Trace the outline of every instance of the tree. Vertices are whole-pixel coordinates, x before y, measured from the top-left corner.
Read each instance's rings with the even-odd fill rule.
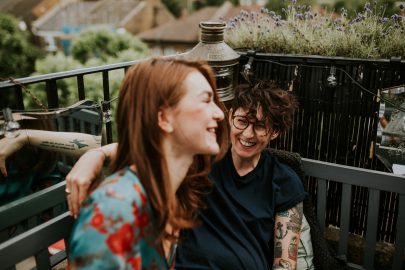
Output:
[[[100,28],[96,29],[90,29],[81,33],[79,37],[73,40],[71,49],[72,57],[84,64],[88,59],[98,58],[105,62],[110,57],[117,57],[119,53],[129,49],[142,54],[148,54],[148,46],[136,37],[126,33],[117,33],[105,28]]]
[[[19,23],[18,19],[11,15],[0,11],[0,73],[1,79],[5,79],[9,77],[15,77],[17,78],[27,76],[34,70],[34,64],[39,54],[39,49],[29,42],[29,34],[19,28]]]
[[[130,61],[147,57],[149,53],[147,46],[137,38],[129,34],[118,34],[106,29],[98,30],[94,30],[82,32],[77,39],[73,41],[72,48],[72,56],[65,56],[62,52],[55,55],[50,55],[36,62],[36,71],[32,76],[76,69]],[[78,100],[77,87],[77,82],[75,78],[66,78],[68,79],[58,80],[57,84],[60,106],[65,106],[70,105]],[[86,98],[96,101],[101,101],[103,96],[102,89],[103,88],[101,74],[92,74],[84,76],[84,80],[86,93]],[[122,70],[109,71],[109,79],[111,92],[111,96],[114,97],[118,95],[118,90],[124,74]],[[42,103],[46,103],[45,84],[32,84],[29,89]],[[26,100],[27,108],[39,108],[34,100]]]

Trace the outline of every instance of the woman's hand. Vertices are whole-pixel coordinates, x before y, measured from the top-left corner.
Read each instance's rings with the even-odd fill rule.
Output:
[[[85,200],[88,195],[90,187],[92,183],[100,178],[105,160],[106,156],[103,151],[98,148],[98,149],[89,150],[83,155],[79,159],[66,177],[66,188],[68,205],[71,215],[77,218],[77,217],[81,203]]]
[[[4,138],[0,140],[0,171],[3,175],[5,177],[7,176],[6,163],[7,158],[19,150],[25,145],[28,144],[28,140],[27,133],[22,130],[21,130],[19,135],[18,136],[14,138],[10,138],[4,137]]]

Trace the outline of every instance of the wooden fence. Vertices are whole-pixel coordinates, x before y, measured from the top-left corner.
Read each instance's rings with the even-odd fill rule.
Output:
[[[298,152],[303,157],[340,164],[385,171],[385,167],[376,157],[374,151],[376,143],[379,104],[378,91],[384,88],[405,84],[405,61],[400,59],[380,60],[370,60],[335,57],[305,56],[251,53],[241,53],[239,68],[241,72],[249,59],[253,60],[252,68],[253,80],[268,79],[274,80],[284,88],[290,88],[298,99],[300,106],[295,116],[294,126],[291,130],[271,143],[271,147]],[[382,192],[379,207],[383,217],[379,221],[379,240],[394,241],[398,202],[396,195],[389,192]],[[350,231],[361,235],[365,234],[365,224],[367,217],[367,202],[368,192],[364,188],[354,187],[351,198],[352,211],[350,221]],[[326,224],[340,226],[339,214],[341,202],[341,184],[335,183],[328,188],[328,205],[326,217]],[[336,79],[336,86],[329,85],[328,80],[331,76],[331,72]],[[309,189],[315,193],[316,185],[311,185]],[[245,79],[240,75],[240,83]],[[336,72],[330,71],[333,66]]]

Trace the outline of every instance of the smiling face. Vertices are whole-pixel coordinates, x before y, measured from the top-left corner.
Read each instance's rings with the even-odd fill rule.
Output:
[[[217,141],[216,130],[218,127],[218,122],[224,120],[224,114],[220,108],[216,105],[213,98],[214,94],[212,88],[205,77],[199,71],[192,71],[186,78],[183,85],[185,93],[178,104],[172,110],[169,114],[171,125],[173,129],[172,136],[174,145],[183,153],[193,154],[217,154],[220,149]]]
[[[237,108],[234,112],[232,110],[229,115],[230,135],[232,146],[232,153],[242,160],[258,160],[260,154],[268,145],[270,141],[278,136],[278,133],[270,131],[270,122],[264,121],[261,106],[257,110],[256,117],[248,116],[249,110],[241,108]],[[248,117],[249,123],[247,127],[243,130],[236,128],[233,122],[233,118],[237,116],[241,116]],[[266,133],[260,135],[260,129],[264,124],[269,131]],[[255,131],[255,126],[257,126]]]

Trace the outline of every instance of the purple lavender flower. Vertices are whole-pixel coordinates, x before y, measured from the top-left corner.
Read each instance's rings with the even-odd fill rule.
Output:
[[[380,18],[379,21],[381,23],[385,23],[389,20],[388,19],[387,17],[382,17],[384,18]]]
[[[400,21],[401,18],[402,17],[397,14],[395,14],[391,16],[391,19],[395,21]]]
[[[304,15],[300,13],[296,13],[298,14],[295,14],[295,18],[297,18],[301,20],[304,20]]]

